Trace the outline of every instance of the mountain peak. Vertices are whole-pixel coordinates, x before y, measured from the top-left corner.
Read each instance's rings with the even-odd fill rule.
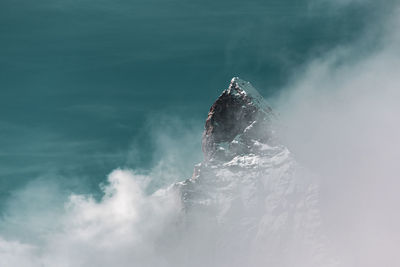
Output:
[[[265,131],[256,132],[261,124],[265,127],[266,122],[272,114],[271,109],[263,98],[253,86],[248,82],[237,77],[233,77],[227,90],[226,88],[211,107],[205,125],[205,130],[203,134],[202,147],[206,160],[220,159],[224,160],[242,152],[246,152],[250,149],[249,142],[253,140],[264,141],[267,137]]]
[[[252,86],[250,82],[243,80],[238,77],[233,77],[231,80],[230,84],[228,89],[227,89],[229,93],[233,93],[234,94],[236,93],[250,95],[253,97],[258,98],[262,98],[262,97],[258,91]]]

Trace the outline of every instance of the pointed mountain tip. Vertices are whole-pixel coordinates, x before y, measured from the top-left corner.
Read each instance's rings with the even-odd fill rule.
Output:
[[[236,76],[231,79],[231,83],[235,83],[246,82],[248,81],[245,81]]]
[[[251,96],[258,98],[262,97],[260,93],[255,89],[251,83],[242,79],[238,77],[233,77],[231,80],[228,90],[242,91],[245,93],[250,95]]]
[[[226,91],[228,94],[235,95],[244,95],[248,97],[252,100],[253,104],[257,105],[259,108],[264,109],[270,110],[269,106],[268,105],[261,94],[258,91],[251,83],[240,78],[236,76],[232,78],[229,87]]]
[[[244,81],[246,80],[241,79],[238,77],[233,77],[231,80],[229,88],[243,89],[242,87],[248,86],[249,85],[251,86],[250,82]]]
[[[268,122],[271,115],[271,110],[264,99],[250,83],[237,77],[233,77],[229,86],[218,98],[210,108],[205,125],[205,130],[203,135],[202,146],[205,157],[208,160],[213,158],[224,157],[231,153],[235,154],[230,149],[228,144],[240,135],[242,139],[245,138],[244,132],[251,124],[253,128],[259,127],[253,125],[262,125]],[[258,139],[265,139],[263,135]],[[251,129],[246,132],[251,132]]]

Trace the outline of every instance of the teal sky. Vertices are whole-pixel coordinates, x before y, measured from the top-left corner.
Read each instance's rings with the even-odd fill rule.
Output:
[[[212,102],[227,85],[232,76],[239,76],[252,82],[265,97],[273,97],[298,73],[307,61],[322,55],[334,48],[351,44],[367,31],[377,27],[376,23],[390,8],[389,1],[343,1],[339,4],[332,1],[274,0],[220,1],[202,0],[149,0],[143,1],[111,0],[0,0],[0,199],[7,197],[17,189],[36,178],[53,179],[65,185],[66,190],[89,191],[97,187],[110,171],[118,167],[150,169],[170,147],[158,147],[164,137],[173,145],[184,139],[187,144],[177,156],[191,164],[201,158],[200,139],[203,123]],[[373,41],[362,47],[374,46]],[[185,172],[190,175],[191,167]]]

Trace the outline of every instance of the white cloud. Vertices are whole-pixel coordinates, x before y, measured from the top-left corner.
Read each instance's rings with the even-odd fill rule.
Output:
[[[302,162],[321,176],[323,212],[326,224],[326,230],[335,248],[347,266],[368,266],[387,265],[394,266],[400,264],[400,259],[394,251],[400,238],[397,228],[400,218],[394,211],[400,200],[398,193],[400,166],[398,162],[400,155],[400,144],[398,140],[400,133],[400,91],[399,86],[400,52],[396,27],[399,21],[395,18],[386,25],[387,32],[381,46],[368,56],[357,60],[351,59],[353,54],[358,52],[356,47],[334,51],[325,58],[313,61],[305,72],[281,97],[279,106],[284,126],[283,134],[285,141]]]
[[[172,193],[167,194],[161,189],[151,196],[145,195],[144,190],[148,177],[137,175],[127,170],[115,170],[109,176],[109,184],[104,187],[104,196],[101,201],[96,201],[91,196],[72,195],[66,206],[66,211],[57,215],[62,217],[62,222],[57,230],[41,236],[41,240],[37,240],[32,244],[23,244],[19,242],[0,240],[0,255],[2,266],[98,266],[126,266],[127,262],[141,263],[153,266],[158,266],[163,257],[157,258],[153,255],[159,238],[163,236],[162,233],[170,231],[173,227],[169,225],[176,220],[180,212],[179,202]],[[50,224],[55,218],[47,218]]]

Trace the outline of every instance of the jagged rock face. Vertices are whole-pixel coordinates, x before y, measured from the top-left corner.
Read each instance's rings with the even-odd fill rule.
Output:
[[[249,83],[237,78],[233,78],[228,89],[224,90],[223,92],[211,107],[205,125],[205,130],[203,134],[202,147],[206,160],[226,160],[240,153],[248,153],[251,146],[250,142],[253,140],[264,141],[271,136],[267,131],[261,132],[257,132],[258,128],[268,129],[265,124],[268,123],[272,114],[270,109],[256,90]]]

